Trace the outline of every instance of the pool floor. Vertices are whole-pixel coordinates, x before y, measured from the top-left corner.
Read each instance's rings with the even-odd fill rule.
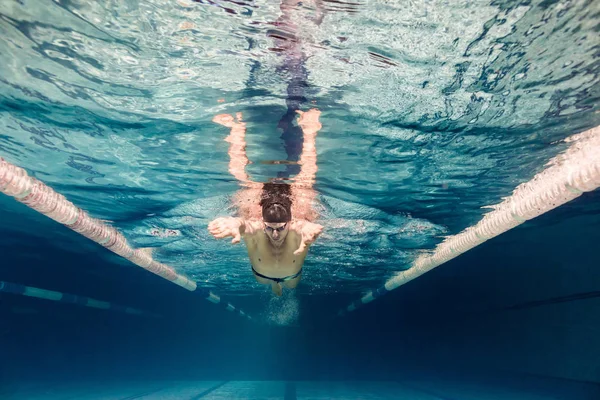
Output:
[[[426,380],[378,381],[298,381],[294,382],[278,381],[166,381],[144,382],[44,383],[13,384],[0,390],[0,399],[36,400],[131,400],[135,399],[154,400],[194,400],[199,399],[212,400],[253,399],[314,400],[337,399],[341,400],[360,399],[368,400],[389,399],[426,400],[552,400],[560,399],[571,400],[590,400],[600,398],[599,385],[566,381],[532,379],[508,382],[499,380],[494,383],[470,383],[448,380],[430,381]]]

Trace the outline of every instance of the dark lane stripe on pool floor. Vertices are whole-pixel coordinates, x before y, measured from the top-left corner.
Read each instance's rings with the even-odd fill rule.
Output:
[[[218,384],[190,398],[189,400],[197,400],[202,398],[208,394],[214,391],[228,383],[230,381],[225,381],[223,382]]]
[[[138,399],[145,396],[151,395],[166,389],[167,387],[163,387],[149,391],[146,391],[142,393],[134,395],[129,396],[121,399],[119,400],[131,400]]]
[[[437,398],[441,400],[461,400],[461,399],[450,397],[444,394],[440,394],[439,391],[433,390],[412,384],[406,384],[408,383],[402,381],[398,381],[399,384],[404,387],[414,391],[423,393]]]

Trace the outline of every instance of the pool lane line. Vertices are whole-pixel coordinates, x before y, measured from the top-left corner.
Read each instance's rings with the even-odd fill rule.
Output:
[[[346,308],[339,310],[338,316],[346,315],[409,282],[481,244],[527,221],[543,214],[577,198],[582,194],[600,188],[600,125],[581,133],[568,137],[563,141],[570,144],[567,150],[550,160],[546,169],[536,175],[529,181],[518,186],[513,193],[499,204],[487,207],[494,210],[484,215],[478,223],[453,236],[449,236],[430,253],[422,254],[416,258],[409,269],[400,272],[386,281],[383,286],[369,292],[361,298],[349,304]]]
[[[196,395],[191,397],[189,400],[197,400],[202,398],[214,391],[218,389],[226,384],[230,382],[231,381],[224,381]]]
[[[123,306],[115,303],[99,300],[83,296],[49,290],[8,282],[0,281],[0,293],[6,293],[25,296],[54,301],[68,304],[72,304],[99,309],[115,311],[135,315],[154,317],[160,317],[159,315],[145,311],[136,308]]]
[[[152,394],[157,393],[170,387],[172,386],[165,386],[167,387],[163,387],[156,389],[150,390],[139,394],[133,395],[124,398],[118,399],[121,400],[132,400],[141,398]]]
[[[115,228],[98,219],[92,217],[85,211],[77,207],[65,197],[35,178],[29,176],[25,170],[11,163],[0,157],[0,192],[12,197],[32,209],[48,217],[87,238],[99,244],[136,265],[190,291],[196,291],[199,287],[197,283],[189,278],[176,272],[174,268],[154,260],[150,249],[136,249],[129,246],[125,237]],[[209,290],[200,288],[203,298],[217,304],[221,303],[220,297]],[[241,316],[250,319],[252,318],[242,310],[227,302],[225,309],[231,312],[235,312]]]

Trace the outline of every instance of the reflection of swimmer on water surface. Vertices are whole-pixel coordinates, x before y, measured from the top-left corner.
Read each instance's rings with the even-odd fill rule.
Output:
[[[304,261],[309,247],[322,231],[322,226],[313,222],[317,216],[312,204],[316,196],[313,186],[317,169],[315,141],[317,133],[321,126],[319,119],[320,111],[313,109],[307,112],[296,111],[300,116],[298,123],[302,130],[304,139],[298,163],[300,170],[290,185],[279,179],[275,179],[268,183],[252,182],[244,169],[249,162],[245,150],[246,144],[245,139],[246,127],[239,112],[235,120],[231,115],[223,114],[217,116],[212,120],[231,129],[230,135],[224,140],[230,143],[229,152],[230,159],[229,171],[244,187],[234,196],[234,204],[238,210],[238,217],[230,217],[218,218],[209,224],[208,229],[215,238],[233,237],[232,243],[238,243],[243,237],[246,244],[253,272],[258,282],[270,285],[275,294],[282,295],[282,285],[288,288],[295,288],[300,280]]]

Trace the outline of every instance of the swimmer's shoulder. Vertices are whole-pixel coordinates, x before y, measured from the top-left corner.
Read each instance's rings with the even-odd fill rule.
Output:
[[[289,234],[291,241],[295,243],[299,243],[301,241],[302,237],[302,227],[304,226],[305,222],[304,220],[292,220],[290,224],[288,236]]]
[[[244,224],[244,235],[254,235],[263,232],[263,222],[261,219],[251,218],[243,218]]]
[[[256,242],[266,236],[264,232],[263,225],[263,221],[258,219],[245,219],[244,222],[245,227],[243,235],[242,235],[246,241]]]
[[[301,235],[302,229],[304,226],[308,221],[307,221],[303,219],[293,219],[290,224],[290,231],[292,231],[296,233]]]

